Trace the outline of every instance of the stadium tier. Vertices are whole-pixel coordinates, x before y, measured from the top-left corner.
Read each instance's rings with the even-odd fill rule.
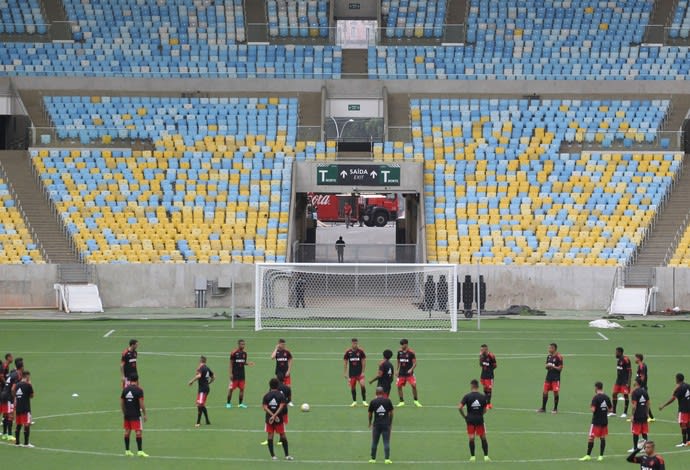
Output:
[[[386,37],[391,38],[437,38],[442,37],[446,11],[446,0],[383,0],[381,4],[381,10],[386,30]]]
[[[47,31],[47,25],[40,7],[38,0],[0,0],[0,34],[45,34]]]
[[[89,41],[99,38],[127,47],[144,43],[154,45],[168,45],[172,46],[181,44],[200,45],[223,45],[246,41],[243,0],[225,0],[221,2],[212,2],[200,0],[176,0],[161,2],[144,2],[137,0],[93,0],[86,2],[79,0],[62,0],[68,17],[73,22],[72,29],[74,39]]]
[[[633,152],[627,151],[560,153],[560,145],[570,142],[585,142],[608,146],[618,143],[625,145],[652,140],[668,109],[668,101],[490,100],[422,99],[411,101],[410,109],[413,143],[377,143],[373,153],[383,160],[412,160],[424,162],[425,218],[427,238],[427,258],[431,262],[502,264],[543,264],[619,265],[627,263],[642,240],[682,161],[682,155],[669,152]]]
[[[155,140],[155,151],[143,151],[99,149],[32,149],[31,154],[34,165],[59,212],[83,259],[88,262],[224,262],[286,261],[293,160],[335,158],[335,143],[295,141],[298,116],[297,98],[204,98],[200,99],[121,97],[46,97],[47,108],[53,119],[85,127],[77,133],[85,141],[97,141],[107,135],[100,132],[100,122],[129,127],[123,137]],[[151,124],[150,119],[162,119],[161,123]]]
[[[686,0],[678,0],[669,31],[669,36],[672,38],[678,38],[687,39],[690,35],[690,3]]]
[[[10,194],[9,188],[2,176],[2,172],[0,172],[0,264],[22,264],[43,263],[44,261],[40,251],[34,241],[26,226],[22,216]]]
[[[290,37],[313,38],[320,37],[325,38],[329,37],[329,2],[325,0],[267,0],[268,33],[272,37]]]

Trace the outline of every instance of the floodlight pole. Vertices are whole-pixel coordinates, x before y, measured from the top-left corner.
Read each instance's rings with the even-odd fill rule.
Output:
[[[477,262],[477,288],[476,292],[477,296],[477,329],[481,331],[481,285],[480,268],[480,264],[481,263]]]

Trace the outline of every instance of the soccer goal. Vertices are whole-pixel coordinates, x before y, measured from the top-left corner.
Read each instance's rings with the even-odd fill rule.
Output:
[[[256,265],[255,296],[255,329],[428,329],[457,331],[457,286],[455,265],[427,264],[314,264],[307,263],[281,264],[261,263]]]

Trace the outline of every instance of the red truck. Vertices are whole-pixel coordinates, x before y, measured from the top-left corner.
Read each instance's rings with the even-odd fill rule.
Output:
[[[349,203],[353,206],[351,217],[353,222],[357,223],[360,217],[364,225],[371,227],[375,226],[380,227],[386,226],[388,222],[397,218],[399,211],[399,202],[397,194],[377,194],[353,196],[348,194],[308,193],[309,202],[316,210],[318,220],[326,222],[343,222],[345,218],[344,206]]]

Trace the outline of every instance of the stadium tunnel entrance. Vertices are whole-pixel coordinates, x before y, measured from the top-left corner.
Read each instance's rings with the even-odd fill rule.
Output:
[[[293,172],[293,190],[290,215],[288,260],[292,262],[343,263],[408,263],[424,262],[426,257],[423,206],[421,199],[423,178],[421,163],[404,163],[393,165],[365,162],[353,162],[348,159],[347,163],[296,162]],[[341,238],[343,243],[335,243]]]

